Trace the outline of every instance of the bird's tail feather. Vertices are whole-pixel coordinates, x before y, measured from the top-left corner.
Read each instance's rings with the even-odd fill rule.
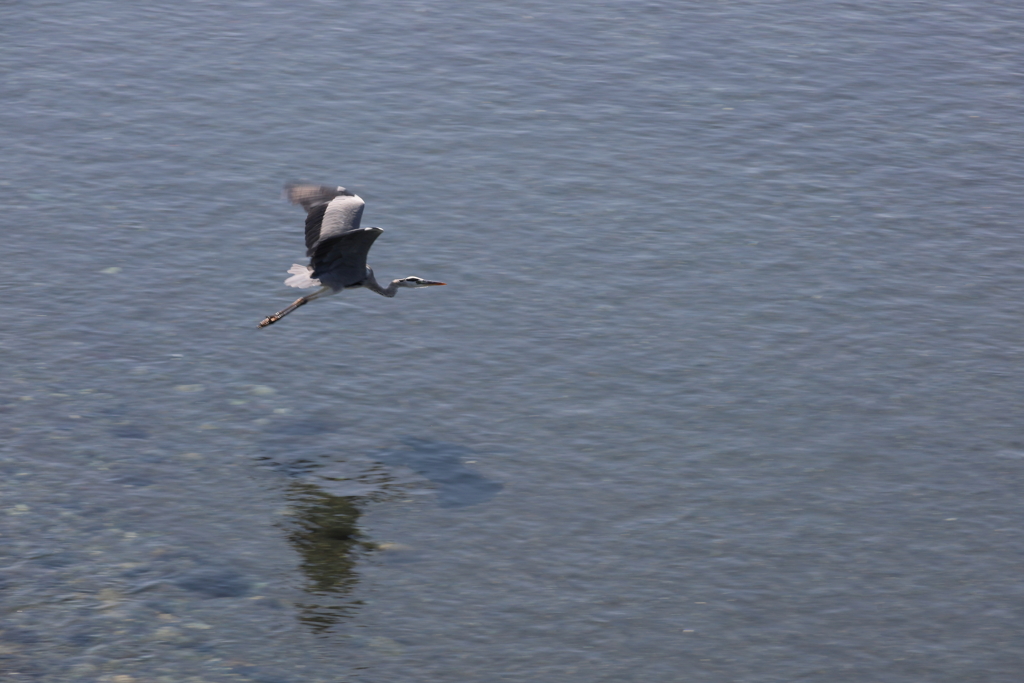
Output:
[[[311,277],[312,269],[309,265],[293,264],[288,271],[293,276],[288,278],[284,282],[287,286],[299,288],[310,288],[323,286],[319,280]]]

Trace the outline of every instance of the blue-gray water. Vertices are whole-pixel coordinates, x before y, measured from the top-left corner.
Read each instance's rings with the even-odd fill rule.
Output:
[[[1024,666],[1022,338],[1024,280],[1021,9],[1010,2],[522,2],[23,2],[0,7],[0,168],[3,397],[0,403],[2,526],[0,669],[11,681],[133,683],[222,682],[820,682],[1019,681]],[[296,296],[281,283],[302,255],[302,212],[279,197],[288,180],[345,184],[367,200],[364,224],[386,228],[370,256],[382,281],[413,274],[450,284],[387,299],[359,290],[316,302],[263,331],[255,323]]]

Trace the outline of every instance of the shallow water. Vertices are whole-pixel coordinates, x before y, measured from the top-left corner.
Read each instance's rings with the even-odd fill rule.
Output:
[[[0,158],[4,387],[0,401],[2,532],[0,667],[11,680],[54,681],[793,681],[1017,681],[1024,662],[1020,636],[1021,468],[1022,255],[1020,10],[988,2],[858,6],[842,3],[725,2],[696,7],[654,3],[218,3],[138,4],[23,2],[0,9],[4,152]],[[281,283],[302,253],[302,212],[279,197],[288,180],[343,183],[368,201],[363,224],[385,228],[370,257],[380,280],[416,275],[450,284],[386,299],[359,290],[314,303],[264,331],[255,324],[296,296]]]

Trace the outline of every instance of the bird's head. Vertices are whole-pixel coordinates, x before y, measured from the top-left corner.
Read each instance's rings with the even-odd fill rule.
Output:
[[[444,285],[447,284],[443,282],[426,280],[415,276],[410,276],[395,281],[402,287],[415,288]]]

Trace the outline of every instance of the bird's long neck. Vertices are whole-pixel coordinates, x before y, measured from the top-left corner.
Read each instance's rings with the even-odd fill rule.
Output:
[[[367,266],[367,276],[363,286],[383,296],[390,298],[395,297],[399,288],[398,280],[392,281],[387,288],[381,287],[375,278],[372,270]]]

